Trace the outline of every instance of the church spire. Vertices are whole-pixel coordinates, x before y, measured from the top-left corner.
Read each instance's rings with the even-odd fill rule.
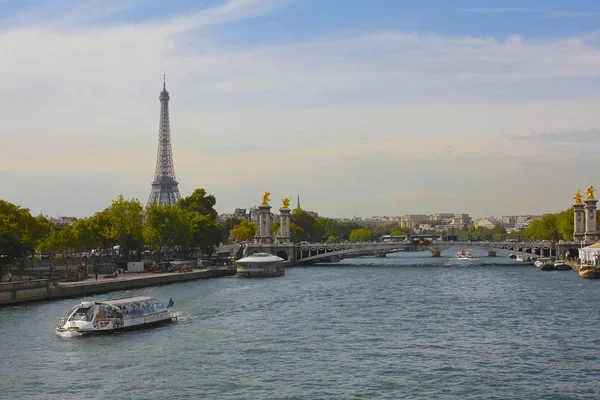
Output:
[[[297,209],[301,209],[300,204],[300,198],[298,193],[297,198]]]

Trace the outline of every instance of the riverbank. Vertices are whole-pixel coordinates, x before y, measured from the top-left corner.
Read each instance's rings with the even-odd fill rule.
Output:
[[[164,285],[187,281],[231,276],[235,275],[235,269],[213,269],[209,270],[196,270],[184,273],[140,273],[123,274],[116,278],[104,278],[100,277],[97,281],[94,276],[86,280],[73,282],[60,282],[55,286],[51,284],[48,279],[43,279],[0,284],[0,306],[11,305],[28,302],[79,297],[152,286]]]

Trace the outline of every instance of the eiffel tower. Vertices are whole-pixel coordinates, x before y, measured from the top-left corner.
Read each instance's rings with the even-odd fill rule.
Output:
[[[171,142],[169,114],[169,102],[170,98],[169,94],[166,90],[166,80],[163,75],[163,89],[159,97],[161,105],[160,115],[159,136],[157,158],[155,174],[151,192],[146,206],[153,204],[163,204],[173,205],[181,198],[178,188],[178,183],[175,176]]]

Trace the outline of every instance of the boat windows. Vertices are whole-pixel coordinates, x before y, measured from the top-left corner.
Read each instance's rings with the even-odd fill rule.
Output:
[[[90,307],[78,307],[70,316],[68,320],[71,321],[92,321],[93,317],[93,312]]]

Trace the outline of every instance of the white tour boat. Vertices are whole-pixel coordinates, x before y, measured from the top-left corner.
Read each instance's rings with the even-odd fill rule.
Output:
[[[526,255],[517,255],[516,257],[516,261],[519,262],[531,262],[531,257]]]
[[[284,259],[280,257],[267,253],[256,253],[252,255],[241,259],[236,262],[236,276],[241,277],[253,278],[256,277],[279,277],[285,275]]]
[[[473,259],[473,257],[471,251],[467,249],[465,249],[458,252],[457,253],[455,257],[457,259],[464,259],[469,260]]]
[[[177,318],[171,315],[170,309],[173,305],[172,298],[166,306],[154,297],[136,297],[97,301],[85,301],[73,307],[69,312],[66,318],[62,319],[56,327],[56,333],[65,333],[69,332],[83,334],[106,333],[117,331],[144,327],[171,322]]]

